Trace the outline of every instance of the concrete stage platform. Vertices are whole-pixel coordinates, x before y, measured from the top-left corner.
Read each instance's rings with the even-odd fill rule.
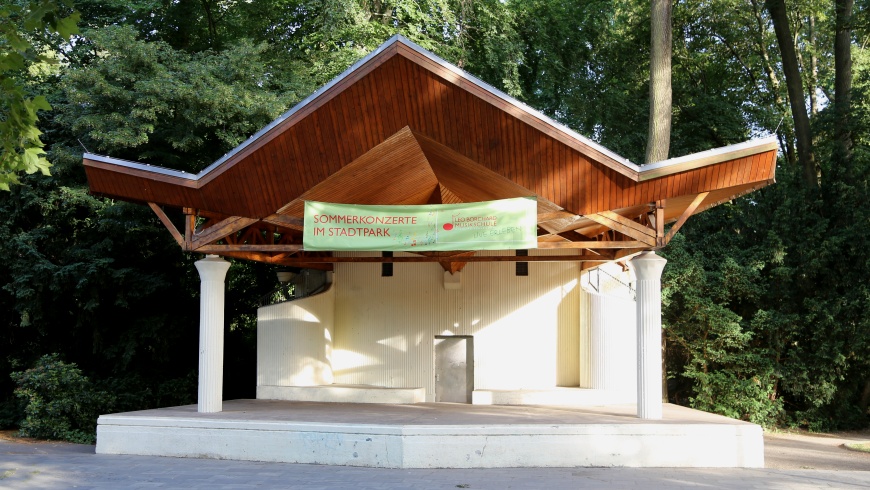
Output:
[[[98,420],[96,453],[104,454],[131,454],[397,468],[461,468],[612,466],[643,467],[764,467],[762,430],[759,426],[666,403],[662,421],[647,421],[636,418],[634,404],[593,407],[491,406],[435,403],[390,405],[301,402],[270,400],[233,400],[224,402],[222,413],[197,413],[195,405],[104,415]]]

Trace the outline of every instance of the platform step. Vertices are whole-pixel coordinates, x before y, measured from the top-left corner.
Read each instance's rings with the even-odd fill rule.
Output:
[[[613,404],[636,403],[636,394],[609,390],[562,387],[558,388],[534,390],[474,390],[472,394],[472,403],[476,405],[530,405],[553,406],[599,406]]]
[[[362,385],[334,385],[306,386],[276,386],[266,385],[257,387],[257,399],[268,400],[303,401],[312,402],[395,404],[412,404],[425,402],[426,394],[424,388],[391,388]]]

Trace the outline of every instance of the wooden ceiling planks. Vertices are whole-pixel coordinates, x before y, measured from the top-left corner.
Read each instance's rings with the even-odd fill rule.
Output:
[[[362,204],[425,204],[436,187],[438,182],[412,132],[408,128],[400,131],[347,166],[318,183],[295,199],[278,210],[278,214],[299,217],[303,217],[303,204],[304,200]]]

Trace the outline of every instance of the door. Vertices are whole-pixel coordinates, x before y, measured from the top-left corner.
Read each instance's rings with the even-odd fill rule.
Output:
[[[473,387],[473,338],[469,336],[435,336],[435,402],[471,403],[471,398]]]

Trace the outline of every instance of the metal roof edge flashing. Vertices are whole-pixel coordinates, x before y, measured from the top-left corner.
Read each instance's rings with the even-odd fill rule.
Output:
[[[198,176],[194,174],[182,171],[175,170],[164,167],[147,164],[126,160],[90,153],[83,153],[83,159],[101,162],[122,167],[135,169],[158,174],[194,181],[198,180]]]
[[[646,165],[640,167],[639,176],[639,181],[644,181],[706,166],[767,151],[778,149],[778,140],[774,137],[762,138],[764,139],[753,140],[670,159]]]

